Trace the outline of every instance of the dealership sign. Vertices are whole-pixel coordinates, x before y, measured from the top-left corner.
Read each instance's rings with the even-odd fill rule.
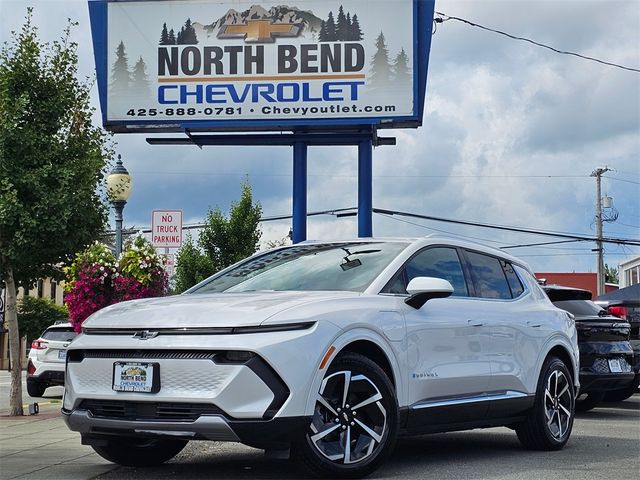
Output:
[[[287,4],[237,0],[208,1],[204,0],[123,1],[89,0],[101,104],[105,126],[115,131],[131,131],[151,127],[167,131],[189,128],[251,130],[287,126],[377,125],[386,127],[419,126],[422,117],[433,12],[433,0],[348,1],[300,0]]]
[[[152,212],[152,245],[157,248],[181,248],[182,244],[182,211],[176,210],[168,210],[159,211],[157,210]]]

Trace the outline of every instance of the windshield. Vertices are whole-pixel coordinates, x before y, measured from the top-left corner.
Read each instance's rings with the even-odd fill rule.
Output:
[[[399,242],[377,243],[353,242],[345,243],[298,245],[270,252],[252,259],[217,277],[191,293],[242,292],[263,290],[286,291],[348,291],[363,292],[382,271],[409,244]]]
[[[557,301],[553,302],[556,307],[567,311],[577,316],[602,316],[607,312],[591,301],[587,300],[567,300],[565,301]]]

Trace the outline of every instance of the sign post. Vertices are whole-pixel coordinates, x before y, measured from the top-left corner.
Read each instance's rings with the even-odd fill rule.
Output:
[[[152,245],[157,248],[181,248],[182,244],[182,211],[178,210],[155,210],[152,214]]]

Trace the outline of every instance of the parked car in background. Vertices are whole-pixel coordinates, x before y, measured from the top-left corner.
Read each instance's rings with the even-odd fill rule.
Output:
[[[34,397],[41,397],[49,386],[64,385],[65,367],[67,348],[71,342],[77,335],[70,323],[51,325],[41,335],[38,339],[32,342],[28,358],[26,383],[29,396]]]
[[[605,394],[604,401],[614,402],[626,400],[634,394],[638,392],[638,388],[640,384],[640,298],[638,299],[601,301],[597,299],[596,303],[602,307],[607,309],[609,313],[622,319],[630,323],[631,328],[629,340],[634,353],[634,357],[633,370],[635,374],[634,381],[624,388],[610,391]]]
[[[580,394],[576,401],[576,411],[586,411],[595,407],[604,400],[605,394],[615,390],[629,388],[634,381],[633,362],[633,350],[629,341],[631,324],[611,314],[600,306],[591,301],[592,295],[590,291],[569,287],[546,284],[543,288],[554,305],[574,315],[578,334],[578,342],[580,353]]]
[[[191,440],[233,441],[298,457],[313,473],[330,478],[363,476],[375,470],[392,451],[397,436],[508,425],[528,449],[559,450],[567,443],[573,426],[574,394],[578,385],[578,349],[575,323],[567,312],[553,307],[525,263],[498,250],[457,240],[429,237],[421,239],[367,239],[322,243],[309,242],[262,252],[218,273],[180,296],[126,302],[105,308],[85,320],[82,334],[70,346],[62,414],[71,430],[81,432],[82,440],[107,460],[126,466],[150,466],[171,459]]]

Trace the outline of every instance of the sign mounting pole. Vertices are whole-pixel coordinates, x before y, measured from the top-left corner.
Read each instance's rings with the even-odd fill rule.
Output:
[[[373,237],[372,213],[373,203],[372,196],[373,196],[372,181],[373,177],[372,172],[372,153],[373,147],[371,138],[361,141],[358,145],[358,237]]]
[[[296,141],[293,146],[293,197],[292,242],[295,244],[307,240],[307,143],[300,141]]]

